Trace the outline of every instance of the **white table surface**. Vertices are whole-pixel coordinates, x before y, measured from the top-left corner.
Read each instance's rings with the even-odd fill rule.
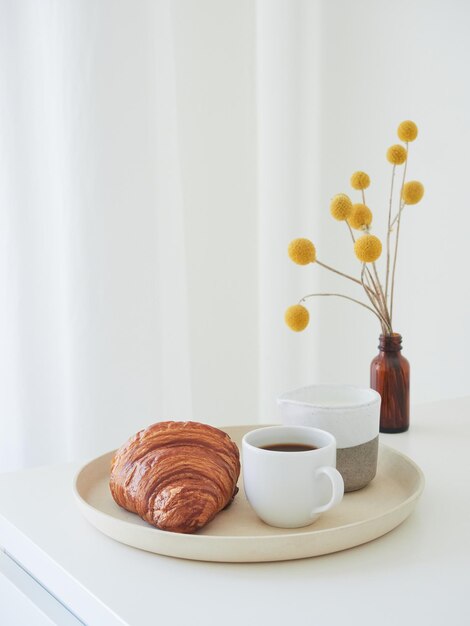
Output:
[[[381,441],[405,453],[419,464],[426,477],[425,489],[414,513],[403,524],[387,535],[363,546],[330,555],[290,562],[258,564],[222,564],[186,561],[155,555],[122,545],[101,534],[79,515],[72,493],[71,481],[79,464],[35,469],[0,476],[0,545],[77,616],[90,626],[162,624],[169,625],[228,625],[241,623],[273,626],[289,624],[354,625],[435,625],[468,626],[470,622],[470,397],[419,406],[413,409],[410,432],[397,435],[381,435]]]

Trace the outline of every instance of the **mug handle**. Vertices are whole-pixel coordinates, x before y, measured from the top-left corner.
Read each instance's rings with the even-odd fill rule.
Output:
[[[328,477],[332,485],[332,496],[330,500],[327,504],[317,507],[312,512],[312,516],[329,510],[341,502],[344,494],[344,482],[342,477],[336,468],[329,466],[322,466],[316,470],[316,475],[323,474]]]

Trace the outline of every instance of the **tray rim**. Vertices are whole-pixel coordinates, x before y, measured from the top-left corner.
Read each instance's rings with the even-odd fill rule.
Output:
[[[414,470],[418,478],[417,486],[410,496],[385,512],[350,523],[334,527],[301,532],[296,529],[280,534],[258,535],[214,535],[177,533],[161,530],[150,525],[138,527],[140,533],[155,535],[156,532],[164,538],[183,543],[197,544],[202,542],[221,543],[280,541],[287,538],[294,538],[318,536],[355,529],[381,519],[390,517],[399,510],[406,510],[419,499],[424,489],[425,483],[425,477],[423,471],[410,457],[390,446],[379,442],[379,449],[400,458]],[[73,494],[78,505],[87,521],[104,534],[116,541],[124,543],[110,534],[97,527],[90,517],[99,517],[111,523],[134,529],[136,525],[132,522],[125,520],[121,520],[91,505],[80,493],[77,484],[82,473],[91,465],[101,461],[104,457],[111,456],[117,450],[111,450],[90,460],[82,465],[75,473],[73,479]],[[252,429],[259,427],[269,426],[271,424],[243,424],[230,426],[216,426],[221,429]],[[398,526],[412,513],[413,507],[403,518],[389,530],[363,542],[357,543],[348,547],[352,548],[376,539]],[[174,558],[184,558],[192,560],[204,560],[189,556],[178,556]],[[173,556],[153,549],[154,554]],[[303,558],[313,558],[313,554],[303,557],[292,557],[292,559]],[[230,561],[225,559],[221,562],[256,562],[254,561]],[[129,543],[124,544],[139,549],[144,549]],[[206,559],[210,562],[218,562],[213,559]],[[277,561],[282,559],[272,559]],[[331,551],[326,554],[335,552]]]

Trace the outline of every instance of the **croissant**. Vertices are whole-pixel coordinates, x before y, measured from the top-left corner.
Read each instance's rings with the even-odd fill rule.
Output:
[[[154,424],[134,435],[115,453],[111,464],[110,491],[116,503],[127,510],[137,514],[147,522],[162,530],[184,533],[194,532],[209,522],[223,509],[231,503],[238,490],[236,486],[240,471],[239,449],[227,434],[212,426],[195,422],[166,421]]]

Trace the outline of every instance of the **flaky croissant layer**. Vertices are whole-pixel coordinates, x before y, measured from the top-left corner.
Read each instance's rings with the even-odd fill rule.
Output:
[[[110,490],[116,503],[127,510],[135,513],[149,523],[163,530],[185,533],[194,532],[209,522],[232,501],[238,490],[236,486],[240,471],[239,449],[227,434],[214,427],[196,422],[167,421],[154,424],[134,435],[116,452],[111,464]]]

